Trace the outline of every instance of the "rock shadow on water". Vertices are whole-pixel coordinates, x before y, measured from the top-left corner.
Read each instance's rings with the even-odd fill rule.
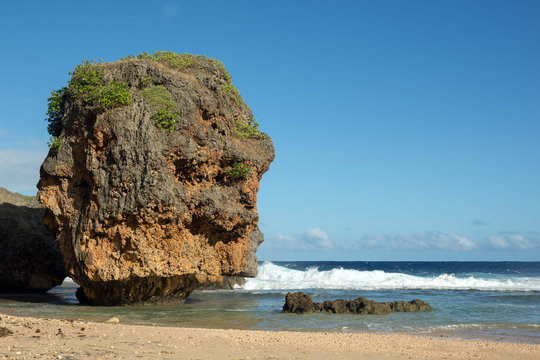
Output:
[[[73,305],[73,303],[67,298],[57,294],[45,293],[0,293],[0,299],[11,301],[19,302],[23,302],[35,304],[45,303],[49,304],[60,305]]]

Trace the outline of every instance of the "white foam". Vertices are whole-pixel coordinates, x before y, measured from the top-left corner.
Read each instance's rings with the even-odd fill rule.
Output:
[[[78,286],[78,284],[71,278],[70,277],[66,277],[61,285],[62,286]]]
[[[474,290],[517,291],[540,291],[540,278],[515,277],[503,279],[476,278],[472,276],[466,277],[457,277],[452,274],[443,274],[431,277],[424,277],[398,273],[387,273],[381,270],[369,271],[363,271],[337,268],[326,271],[320,271],[316,268],[310,268],[304,271],[291,269],[268,262],[258,266],[258,274],[256,278],[248,279],[244,285],[238,288],[246,290],[274,290],[307,289],[383,290],[398,289]]]

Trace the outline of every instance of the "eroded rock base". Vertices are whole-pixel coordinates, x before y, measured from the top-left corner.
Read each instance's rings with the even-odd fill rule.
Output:
[[[198,286],[199,282],[195,276],[187,275],[164,277],[131,278],[127,281],[93,282],[87,282],[77,289],[76,294],[77,298],[81,304],[110,306],[119,305],[130,305],[176,303],[184,303],[187,298]]]
[[[223,276],[222,279],[215,282],[206,283],[201,285],[197,290],[230,290],[234,289],[236,285],[241,286],[245,284],[245,278],[240,276]]]

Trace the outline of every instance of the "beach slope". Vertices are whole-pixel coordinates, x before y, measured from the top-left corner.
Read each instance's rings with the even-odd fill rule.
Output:
[[[457,340],[442,338],[416,337],[403,334],[334,333],[203,329],[168,327],[159,327],[51,319],[46,319],[0,315],[0,333],[5,333],[1,328],[8,328],[13,333],[0,337],[0,357],[12,359],[209,359],[522,359],[540,359],[540,345]]]

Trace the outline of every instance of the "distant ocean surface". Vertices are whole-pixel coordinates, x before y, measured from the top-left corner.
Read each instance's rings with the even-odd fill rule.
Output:
[[[116,315],[123,323],[176,326],[247,329],[349,332],[403,332],[418,335],[482,339],[540,344],[540,262],[265,262],[260,264],[257,278],[247,280],[245,285],[234,290],[195,291],[184,305],[120,307],[92,307],[78,305],[74,292],[78,286],[69,279],[44,295],[4,295],[0,297],[0,312],[16,315],[102,321]],[[286,293],[297,289],[310,294],[315,301],[350,299],[362,296],[378,301],[411,300],[418,298],[428,302],[432,308],[432,312],[401,313],[379,316],[317,314],[301,315],[280,313]]]

